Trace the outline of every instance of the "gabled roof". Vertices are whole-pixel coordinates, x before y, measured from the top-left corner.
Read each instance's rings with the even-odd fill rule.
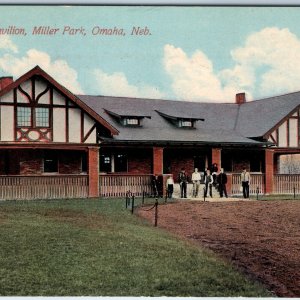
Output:
[[[235,130],[239,132],[244,136],[251,137],[263,137],[266,133],[270,132],[273,128],[279,125],[283,119],[284,119],[297,108],[300,104],[300,92],[297,92],[288,94],[269,98],[265,99],[247,102],[239,106],[239,111],[236,119],[237,119]]]
[[[143,122],[143,129],[140,128],[136,130],[124,128],[120,129],[117,125],[113,123],[120,132],[120,136],[116,139],[125,140],[143,140],[147,134],[146,140],[168,140],[173,141],[177,140],[188,141],[211,142],[252,143],[254,139],[266,139],[268,134],[278,126],[291,114],[300,106],[300,92],[297,92],[265,99],[246,102],[242,104],[228,103],[211,103],[180,101],[146,99],[119,97],[91,96],[79,96],[80,99],[100,114],[101,108],[112,109],[126,110],[134,107],[135,110],[151,116],[151,122]],[[183,129],[175,128],[160,116],[166,116],[170,118],[177,118],[204,119],[204,122],[197,123],[195,127],[197,130],[193,133]],[[105,119],[109,122],[114,122],[110,119]]]
[[[22,83],[29,79],[33,76],[37,75],[43,77],[47,81],[51,83],[56,89],[77,105],[96,121],[105,127],[110,131],[112,135],[117,135],[119,131],[115,128],[104,119],[100,116],[87,105],[83,102],[76,96],[63,86],[60,84],[48,74],[38,66],[37,66],[32,69],[23,75],[0,91],[0,97],[2,96]]]
[[[208,143],[212,144],[221,143],[240,145],[262,145],[262,143],[246,138],[234,130],[235,120],[238,110],[238,106],[234,104],[201,103],[178,101],[147,99],[117,97],[89,96],[79,95],[78,97],[100,115],[108,122],[118,129],[119,135],[110,140],[111,143],[126,142],[153,142],[194,143],[203,144]],[[151,116],[151,119],[145,119],[142,126],[138,128],[130,128],[120,125],[115,118],[105,112],[105,110],[114,111],[117,109],[127,111],[133,108],[137,112],[142,112],[146,115]],[[159,114],[157,111],[162,112],[166,112],[171,116],[179,117],[182,116],[197,119],[201,116],[205,115],[205,121],[196,123],[194,129],[180,128],[174,126]]]

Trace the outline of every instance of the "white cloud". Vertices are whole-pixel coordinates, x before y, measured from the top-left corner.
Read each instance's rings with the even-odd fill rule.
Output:
[[[130,85],[124,73],[120,72],[116,72],[111,74],[108,74],[99,69],[94,70],[94,74],[98,87],[99,92],[103,95],[110,96],[118,96],[142,98],[149,98],[156,99],[163,98],[164,95],[157,88],[147,85],[143,84],[140,86]]]
[[[273,27],[271,28],[266,28],[258,32],[252,34],[247,38],[244,46],[233,50],[231,54],[236,64],[235,68],[231,70],[224,70],[221,77],[226,77],[227,82],[239,81],[241,87],[250,88],[254,94],[267,96],[287,92],[291,92],[296,90],[300,90],[300,41],[296,35],[290,32],[288,28],[282,29]],[[241,71],[239,74],[234,72],[237,68]]]
[[[213,68],[213,63],[204,53],[199,50],[189,57],[182,49],[176,48],[172,45],[166,45],[164,49],[164,66],[165,70],[172,80],[172,88],[175,95],[178,99],[194,101],[207,101],[211,102],[218,101],[233,102],[237,92],[246,92],[248,100],[254,97],[263,97],[300,90],[300,41],[297,36],[289,31],[289,29],[281,29],[274,27],[267,28],[252,34],[246,40],[244,46],[235,49],[231,51],[231,55],[234,62],[233,68],[221,70],[218,74]]]
[[[52,61],[50,56],[45,52],[39,51],[35,49],[30,49],[26,54],[26,55],[20,58],[10,54],[6,54],[0,57],[0,68],[8,74],[13,76],[18,77],[24,74],[37,65],[41,66],[40,67],[57,81],[68,89],[72,92],[76,94],[82,94],[83,92],[81,87],[77,80],[77,71],[70,67],[65,60],[58,60]]]
[[[209,59],[204,53],[199,50],[197,51],[190,57],[180,48],[176,48],[172,45],[166,45],[164,48],[164,59],[163,61],[165,70],[172,80],[172,89],[176,97],[181,100],[197,101],[220,102],[220,101],[231,102],[236,92],[236,84],[233,84],[222,87],[222,84],[218,76],[214,71],[212,62]]]
[[[0,44],[0,49],[8,50],[13,52],[16,53],[18,52],[18,50],[17,46],[13,43],[9,37],[10,36],[4,35],[2,37],[1,35]]]

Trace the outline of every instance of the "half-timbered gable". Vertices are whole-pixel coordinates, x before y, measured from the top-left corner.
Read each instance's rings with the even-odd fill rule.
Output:
[[[68,91],[62,87],[48,75],[38,67],[36,67],[15,82],[7,82],[7,86],[0,91],[0,142],[31,142],[54,143],[73,143],[96,144],[98,139],[98,131],[105,135],[110,136],[117,133],[115,129],[104,121],[101,117],[94,112]]]
[[[291,148],[299,147],[300,146],[299,141],[299,125],[300,127],[299,120],[300,113],[299,111],[299,107],[297,107],[293,112],[288,115],[265,135],[269,142],[273,143],[274,145],[278,147]]]

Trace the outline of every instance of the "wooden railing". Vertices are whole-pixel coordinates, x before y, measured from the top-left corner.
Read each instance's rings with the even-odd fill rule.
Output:
[[[278,175],[274,175],[273,186],[273,193],[276,194],[293,194],[295,188],[295,192],[299,194],[300,190],[300,174],[276,174]]]
[[[47,175],[43,176],[0,176],[0,200],[13,200],[32,199],[77,198],[83,198],[88,196],[88,177],[85,175],[52,175],[50,176]]]
[[[251,178],[250,179],[250,186],[249,193],[252,194],[256,194],[257,192],[257,186],[259,190],[259,194],[264,194],[265,189],[264,178],[264,174],[260,174],[250,173]],[[242,184],[241,183],[241,174],[232,174],[232,195],[235,195],[242,194],[242,192],[240,189]]]
[[[44,199],[67,198],[83,198],[88,197],[88,175],[55,175],[45,176],[0,176],[0,200]],[[100,191],[99,196],[104,197],[124,197],[127,191],[131,191],[136,196],[141,196],[143,192],[148,194],[152,194],[152,175],[148,174],[144,175],[132,175],[106,174],[99,176],[99,181]],[[300,174],[280,174],[274,175],[273,194],[293,194],[295,189],[296,193],[300,193]],[[250,194],[256,194],[258,186],[259,194],[263,194],[265,190],[264,183],[264,174],[255,174],[251,173]],[[238,195],[243,194],[240,190],[241,185],[240,178],[240,174],[232,174],[231,195]]]
[[[126,196],[126,191],[131,191],[136,196],[142,196],[143,191],[148,194],[152,194],[152,175],[129,175],[109,174],[99,175],[100,197],[122,197]]]

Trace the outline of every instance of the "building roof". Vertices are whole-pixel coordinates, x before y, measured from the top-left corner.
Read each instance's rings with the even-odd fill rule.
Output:
[[[78,96],[79,98],[119,131],[119,136],[114,137],[115,141],[174,141],[208,143],[253,144],[259,144],[257,140],[267,139],[266,135],[283,121],[286,117],[294,112],[300,105],[300,92],[296,92],[288,94],[265,99],[246,102],[241,104],[229,103],[211,103],[180,101],[118,97],[92,96]],[[150,120],[143,120],[141,128],[131,128],[125,127],[118,123],[105,113],[104,109],[123,111],[131,111],[133,115],[144,115],[151,116]],[[195,123],[195,129],[177,128],[165,119],[162,115],[171,116],[178,118],[196,120],[203,120]]]
[[[283,120],[287,116],[293,112],[300,104],[300,92],[297,92],[288,94],[269,98],[265,99],[247,102],[239,106],[239,110],[236,119],[237,120],[235,129],[244,136],[249,137],[262,137],[271,130]]]
[[[78,95],[79,98],[104,119],[119,131],[119,135],[115,136],[110,142],[163,142],[186,143],[207,143],[212,144],[219,143],[223,143],[242,145],[261,145],[261,143],[246,137],[240,134],[234,129],[238,112],[238,106],[234,104],[199,103],[182,101],[176,101],[119,97],[92,96]],[[140,115],[152,117],[148,119],[143,119],[140,127],[128,127],[124,126],[115,118],[105,111],[117,111],[121,114],[120,110],[124,110],[128,115],[128,110],[133,115]],[[179,128],[160,115],[159,112],[164,112],[164,114],[184,119],[189,118],[195,120],[199,120],[204,117],[205,121],[195,123],[195,128]]]

